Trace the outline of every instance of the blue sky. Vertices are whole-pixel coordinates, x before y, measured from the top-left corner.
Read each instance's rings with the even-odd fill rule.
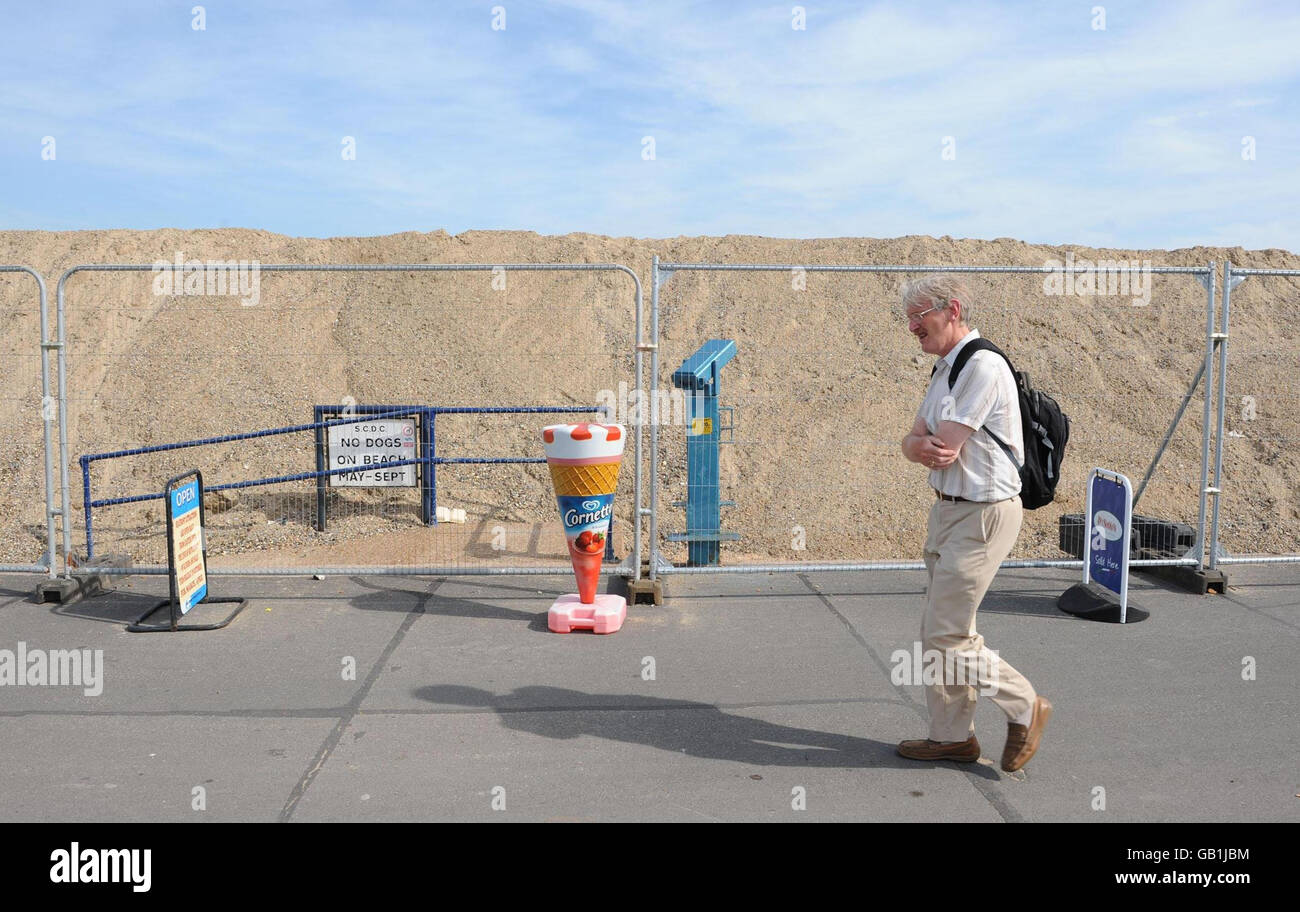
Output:
[[[1146,249],[1208,244],[1300,248],[1300,4],[1235,2],[805,3],[806,29],[792,29],[794,3],[577,1],[204,3],[205,29],[193,29],[193,0],[179,2],[7,4],[0,74],[1,229],[249,227],[316,237],[434,230],[505,229],[660,237],[738,233],[786,237],[943,235]],[[355,137],[355,160],[342,156],[344,136]],[[1254,137],[1255,159],[1242,158],[1244,137]],[[505,29],[492,29],[496,6],[505,8]],[[1095,29],[1095,6],[1105,6],[1105,29]],[[643,158],[644,137],[654,137],[654,159]],[[54,160],[41,155],[53,136]]]

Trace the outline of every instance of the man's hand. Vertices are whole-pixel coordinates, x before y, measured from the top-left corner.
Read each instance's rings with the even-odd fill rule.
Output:
[[[940,437],[933,435],[928,435],[918,439],[914,447],[916,458],[912,460],[921,463],[932,469],[942,469],[952,464],[957,459],[958,451],[949,448]]]
[[[930,434],[924,420],[918,417],[915,422],[911,433],[904,438],[902,445],[903,452],[907,459],[924,465],[929,468],[940,469],[950,465],[956,460],[958,451],[949,447],[941,437]]]

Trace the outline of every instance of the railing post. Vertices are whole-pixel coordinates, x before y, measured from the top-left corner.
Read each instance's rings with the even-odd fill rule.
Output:
[[[87,456],[78,458],[82,473],[83,489],[83,505],[86,528],[87,550],[87,560],[94,558],[94,549],[92,519],[92,506],[90,468],[90,461]]]
[[[316,449],[316,471],[322,473],[326,471],[326,435],[323,427],[324,411],[320,405],[314,407],[314,437]],[[317,494],[317,514],[316,531],[324,533],[327,528],[327,518],[328,478],[323,475],[319,475],[316,480]]]
[[[421,477],[422,513],[422,521],[426,526],[437,525],[436,506],[436,472],[435,451],[436,419],[437,407],[428,407],[423,410],[420,425],[420,443],[423,460]]]

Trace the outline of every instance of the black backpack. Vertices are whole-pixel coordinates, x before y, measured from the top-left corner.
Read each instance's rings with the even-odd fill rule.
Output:
[[[951,389],[964,365],[975,352],[983,350],[995,352],[1005,360],[1016,382],[1019,398],[1026,461],[1024,465],[1018,463],[1010,447],[986,428],[982,428],[999,446],[1017,468],[1022,482],[1021,500],[1024,508],[1034,510],[1052,502],[1060,474],[1060,468],[1069,435],[1069,420],[1052,397],[1033,388],[1026,373],[1017,370],[1004,352],[991,342],[981,337],[966,344],[959,353],[948,376],[948,384]]]

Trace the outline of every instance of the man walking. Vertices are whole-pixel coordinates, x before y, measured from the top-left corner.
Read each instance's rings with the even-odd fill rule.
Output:
[[[960,350],[980,335],[969,326],[973,302],[969,289],[956,277],[935,273],[908,283],[902,293],[909,329],[925,352],[939,359],[912,430],[901,443],[905,458],[926,467],[936,499],[930,511],[924,557],[929,579],[921,636],[925,654],[944,656],[943,682],[928,684],[929,738],[900,742],[897,753],[912,759],[974,762],[981,756],[973,725],[977,692],[987,693],[1008,716],[1008,735],[1000,766],[1005,772],[1019,770],[1035,754],[1052,707],[1022,675],[988,648],[976,630],[976,612],[996,572],[1016,541],[1022,522],[1019,470],[989,435],[994,434],[1010,446],[1020,464],[1025,461],[1018,393],[1010,368],[999,354],[981,349],[969,357],[950,390],[949,377]]]

